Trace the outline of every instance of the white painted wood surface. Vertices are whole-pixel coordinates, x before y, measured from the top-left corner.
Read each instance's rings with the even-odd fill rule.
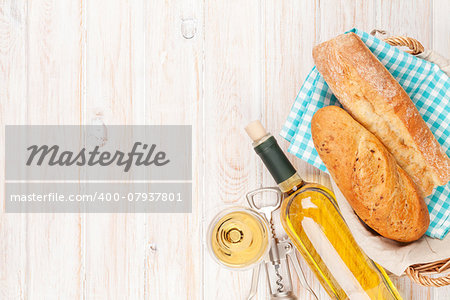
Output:
[[[273,133],[279,132],[297,92],[313,64],[311,56],[312,46],[353,27],[369,31],[374,28],[384,29],[394,34],[404,34],[417,38],[426,46],[450,57],[450,6],[447,0],[395,1],[352,1],[348,0],[284,1],[255,0],[241,1],[49,0],[2,0],[0,4],[0,114],[1,124],[192,124],[194,141],[193,213],[183,215],[153,214],[0,214],[0,299],[243,299],[249,288],[251,273],[224,271],[211,260],[204,245],[205,228],[213,213],[227,204],[242,204],[246,191],[274,183],[252,150],[242,128],[251,119],[261,119]],[[423,288],[404,278],[393,278],[405,299],[450,299],[450,288]],[[290,156],[304,179],[329,185],[328,177],[305,163]],[[305,275],[323,300],[327,297],[310,271]],[[264,277],[261,281],[257,299],[268,298]],[[311,298],[296,282],[296,290],[301,299]],[[0,193],[4,193],[2,171]],[[5,137],[2,130],[0,136],[2,146]],[[0,169],[4,170],[4,161],[0,159]],[[288,143],[279,140],[285,150]]]

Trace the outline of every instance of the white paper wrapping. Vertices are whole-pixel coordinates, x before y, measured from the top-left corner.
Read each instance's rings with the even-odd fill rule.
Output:
[[[442,240],[431,238],[425,236],[415,242],[407,244],[402,244],[380,236],[367,228],[359,219],[343,195],[338,188],[335,182],[331,179],[332,184],[335,195],[342,214],[350,229],[356,241],[366,254],[373,260],[395,275],[400,276],[404,273],[408,266],[419,263],[427,263],[436,261],[450,257],[450,234]]]

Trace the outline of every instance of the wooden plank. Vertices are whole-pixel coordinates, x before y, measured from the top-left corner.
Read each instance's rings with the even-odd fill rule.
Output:
[[[246,205],[244,197],[247,192],[261,186],[261,165],[252,149],[250,141],[243,129],[250,120],[261,119],[261,103],[263,83],[261,72],[263,55],[262,50],[261,5],[260,1],[253,0],[237,3],[226,1],[213,1],[205,2],[205,22],[204,125],[205,187],[204,191],[205,211],[205,230],[215,211],[225,208],[225,204],[236,205]],[[207,254],[204,261],[204,299],[244,299],[250,288],[251,272],[238,272],[228,271],[216,264]],[[268,294],[264,285],[260,285],[258,292],[258,299],[266,299]],[[260,282],[265,282],[263,277]]]
[[[77,1],[61,1],[39,0],[27,3],[27,47],[26,51],[27,63],[27,89],[26,106],[27,124],[78,124],[81,117],[81,80],[82,69],[79,63],[82,55],[81,2]],[[28,214],[26,232],[26,270],[20,270],[26,274],[26,289],[25,298],[48,298],[81,297],[82,271],[80,254],[81,250],[81,235],[80,216],[76,214]]]
[[[403,35],[415,38],[421,42],[426,47],[431,47],[432,27],[432,1],[425,0],[407,1],[391,1],[377,0],[376,7],[376,25],[377,29],[383,29],[393,35]]]
[[[318,43],[317,39],[316,16],[317,4],[313,1],[304,2],[292,1],[274,2],[270,1],[265,3],[263,27],[265,36],[263,47],[264,54],[263,67],[264,85],[263,92],[264,97],[263,120],[267,127],[276,137],[280,132],[303,82],[314,65],[312,57],[312,47]],[[278,138],[279,143],[287,150],[288,144],[284,139]],[[294,158],[299,167],[306,166],[304,162]],[[272,185],[276,184],[272,181]]]
[[[120,125],[143,124],[144,116],[144,51],[145,47],[144,8],[144,1],[108,1],[87,1],[86,6],[86,93],[85,114],[82,119],[85,124],[106,125],[116,124]],[[146,231],[146,220],[144,215],[128,213],[118,214],[106,213],[108,214],[87,214],[84,218],[85,231],[84,235],[85,277],[85,293],[88,297],[114,299],[145,299],[145,279],[146,269],[145,260],[148,249]],[[134,188],[130,184],[130,191]]]
[[[76,123],[79,119],[81,69],[78,64],[81,55],[80,34],[80,6],[76,1],[69,2],[35,1],[33,3],[18,1],[2,3],[2,46],[5,47],[1,57],[6,77],[2,79],[2,124],[53,124]],[[63,215],[43,214],[17,215],[1,215],[2,253],[6,254],[1,261],[0,292],[2,298],[23,298],[32,296],[44,298],[76,297],[80,297],[80,243],[79,216],[75,214]],[[58,26],[63,19],[66,25],[64,29]],[[65,43],[57,43],[64,37]],[[58,278],[59,280],[48,280],[48,278]],[[2,177],[2,195],[4,193]]]
[[[3,1],[0,5],[0,65],[1,69],[0,76],[0,114],[1,124],[26,124],[26,106],[27,84],[27,5],[26,1]],[[12,214],[4,214],[5,160],[0,159],[0,193],[2,201],[0,211],[0,299],[21,299],[27,294],[26,279],[26,237],[27,219],[26,215]],[[4,129],[0,131],[0,144],[5,145]],[[0,158],[5,156],[4,147],[0,147]]]
[[[278,135],[285,121],[297,94],[303,82],[314,64],[312,58],[312,47],[318,43],[316,21],[318,5],[317,1],[266,1],[264,9],[264,20],[262,24],[265,36],[263,47],[264,54],[263,67],[264,80],[263,99],[264,103],[263,112],[263,122],[277,139],[280,145],[287,153],[288,143]],[[290,154],[287,154],[302,177],[309,181],[320,179],[317,175],[319,171],[310,165]],[[309,283],[317,293],[321,290],[320,284],[301,257],[299,261]],[[295,292],[299,299],[312,299],[310,294],[297,282],[297,276],[293,273],[292,278],[295,282]],[[263,186],[275,186],[276,184],[267,170],[263,168]],[[280,224],[276,222],[277,232],[284,233]],[[327,179],[326,175],[319,177]]]
[[[202,215],[203,203],[208,200],[203,195],[203,146],[202,86],[203,74],[203,1],[193,0],[181,2],[174,1],[170,2],[154,1],[148,2],[145,11],[146,18],[145,53],[145,85],[146,89],[145,106],[145,119],[147,124],[156,125],[192,125],[193,150],[192,213],[186,214],[151,214],[146,216],[148,240],[150,247],[146,257],[146,297],[153,299],[203,299],[203,283],[202,262],[204,253],[202,246]]]
[[[449,19],[450,11],[450,6],[448,1],[444,0],[434,0],[432,4],[432,45],[430,44],[430,48],[439,53],[448,59],[450,59],[450,36],[449,32],[450,24],[450,17]]]
[[[375,24],[375,11],[376,7],[374,1],[357,1],[357,2],[349,0],[341,1],[329,0],[319,1],[319,8],[317,11],[317,19],[320,23],[316,23],[319,29],[319,41],[323,42],[345,32],[355,27],[366,32],[370,32]]]
[[[81,117],[81,66],[80,61],[82,56],[81,3],[76,1],[65,1],[39,0],[28,4],[28,47],[27,51],[28,59],[27,63],[28,73],[28,89],[27,110],[28,124],[79,124]]]

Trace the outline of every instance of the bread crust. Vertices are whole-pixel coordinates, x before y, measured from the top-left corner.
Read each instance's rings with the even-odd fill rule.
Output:
[[[404,90],[355,33],[348,33],[316,46],[313,50],[313,55],[316,66],[333,92],[347,111],[359,122],[377,137],[393,155],[399,164],[411,177],[424,197],[430,195],[435,187],[439,185],[445,185],[450,179],[450,160],[439,144],[422,118],[414,104]]]
[[[342,109],[336,106],[328,106],[317,111],[313,117],[311,125],[312,136],[315,147],[337,185],[358,216],[370,227],[384,237],[402,242],[410,242],[419,239],[426,231],[429,225],[429,214],[423,198],[410,178],[380,141]]]

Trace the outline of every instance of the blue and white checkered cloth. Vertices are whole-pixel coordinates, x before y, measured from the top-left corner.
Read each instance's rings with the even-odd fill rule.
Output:
[[[450,78],[434,64],[406,53],[360,30],[353,29],[350,31],[356,33],[405,90],[415,104],[419,112],[447,154],[450,155]],[[318,168],[323,171],[327,172],[326,168],[314,147],[311,135],[311,120],[313,115],[319,108],[329,105],[340,105],[315,66],[307,77],[293,105],[286,122],[280,134],[290,142],[289,152]],[[436,188],[431,196],[427,197],[426,201],[430,215],[430,225],[426,234],[431,237],[443,239],[450,228],[450,184]]]

